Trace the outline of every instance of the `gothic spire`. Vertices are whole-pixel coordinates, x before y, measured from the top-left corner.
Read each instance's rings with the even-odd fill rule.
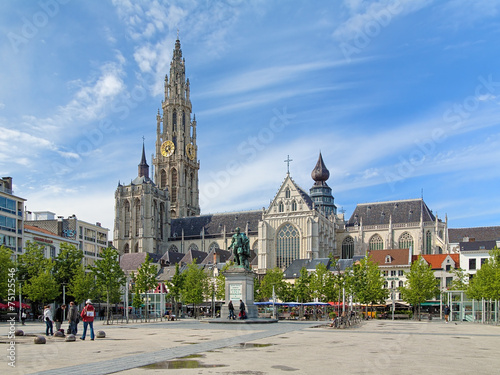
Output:
[[[320,152],[318,160],[315,167],[311,173],[311,178],[315,181],[314,186],[319,186],[326,185],[327,187],[326,181],[329,178],[330,174],[324,163],[321,152]]]
[[[144,177],[149,178],[149,166],[146,161],[145,150],[144,141],[144,137],[143,140],[142,157],[140,163],[138,166],[138,176],[140,177]]]

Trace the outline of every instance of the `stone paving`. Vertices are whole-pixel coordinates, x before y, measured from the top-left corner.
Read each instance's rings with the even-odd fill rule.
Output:
[[[500,372],[500,327],[469,323],[447,324],[441,321],[367,321],[357,328],[337,330],[324,326],[325,322],[304,322],[282,321],[272,324],[254,324],[236,325],[208,324],[194,320],[188,319],[180,321],[105,326],[102,322],[96,322],[96,330],[106,330],[107,338],[72,342],[67,342],[59,338],[49,337],[45,345],[33,345],[33,336],[16,337],[16,367],[12,368],[7,365],[8,360],[4,354],[0,366],[0,374],[106,374],[118,372],[129,375],[149,375],[157,373],[194,374],[249,374],[258,375],[291,372],[302,374],[344,373],[349,374],[390,374],[413,373],[493,374]],[[198,368],[178,368],[172,371],[161,366],[162,362],[182,358],[188,356],[197,356],[189,361],[173,363],[184,367],[194,365]],[[43,323],[29,323],[21,328],[28,334],[44,334]],[[1,323],[0,327],[1,341],[8,350],[7,338],[8,325]]]

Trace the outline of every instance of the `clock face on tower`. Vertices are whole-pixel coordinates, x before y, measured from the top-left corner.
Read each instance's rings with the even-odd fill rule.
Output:
[[[186,145],[186,153],[188,157],[190,160],[194,160],[196,155],[195,150],[195,148],[193,144],[190,143]]]
[[[169,140],[164,142],[163,142],[160,149],[161,153],[164,157],[168,157],[172,155],[173,154],[175,150],[175,146],[173,142]]]

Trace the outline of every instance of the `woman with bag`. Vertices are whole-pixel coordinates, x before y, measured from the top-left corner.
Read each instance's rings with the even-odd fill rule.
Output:
[[[50,305],[48,305],[44,307],[44,320],[46,324],[46,336],[49,336],[49,332],[50,330],[50,335],[53,335],[53,317]]]

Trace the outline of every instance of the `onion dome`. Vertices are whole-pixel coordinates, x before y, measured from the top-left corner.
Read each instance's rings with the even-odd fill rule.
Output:
[[[314,185],[316,186],[327,185],[326,182],[330,176],[330,172],[329,171],[326,167],[323,160],[321,152],[320,152],[318,161],[317,162],[315,167],[311,173],[311,178],[315,181]]]

